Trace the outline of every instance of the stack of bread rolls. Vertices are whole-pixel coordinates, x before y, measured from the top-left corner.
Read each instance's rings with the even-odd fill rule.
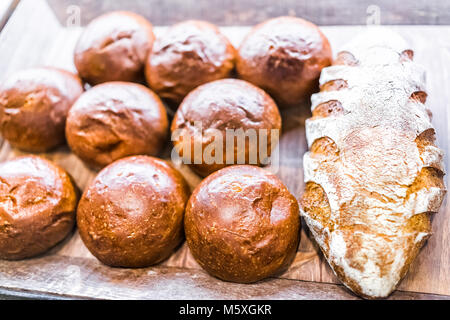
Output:
[[[100,171],[81,196],[71,177],[60,167],[37,155],[24,156],[0,164],[0,259],[23,259],[44,253],[66,237],[76,223],[83,242],[92,254],[105,264],[114,267],[147,267],[167,259],[185,238],[194,258],[210,274],[226,281],[250,283],[275,275],[286,269],[294,258],[300,238],[300,204],[279,178],[263,168],[267,159],[259,156],[252,163],[250,153],[265,148],[268,159],[277,145],[269,136],[264,145],[245,143],[241,150],[224,148],[218,162],[208,162],[203,155],[209,144],[232,130],[281,133],[282,126],[280,110],[303,105],[319,87],[321,69],[328,67],[321,77],[321,92],[313,96],[313,116],[306,125],[311,151],[305,155],[306,191],[301,203],[306,221],[336,273],[349,288],[365,297],[385,296],[393,289],[429,232],[428,212],[437,210],[444,191],[440,153],[432,140],[434,132],[421,99],[425,96],[419,72],[409,60],[412,50],[377,49],[389,67],[370,59],[378,54],[363,46],[341,52],[333,67],[331,47],[325,35],[313,23],[294,17],[275,18],[255,26],[244,39],[239,48],[235,48],[218,27],[204,21],[189,20],[174,25],[155,38],[151,22],[134,13],[119,11],[105,14],[93,20],[84,30],[75,48],[74,60],[78,75],[48,66],[21,71],[8,77],[0,88],[0,133],[12,146],[31,153],[51,151],[65,143],[89,168]],[[380,248],[373,242],[384,242],[386,231],[398,232],[399,228],[404,232],[389,249],[396,265],[387,280],[375,273],[365,274]],[[204,180],[191,192],[185,179],[170,161],[159,159],[169,140],[169,115],[175,111],[170,128],[175,154]],[[395,89],[411,96],[399,105],[381,105],[366,92],[372,84],[384,90],[391,79],[386,74],[397,70]],[[381,203],[389,212],[399,215],[387,231],[370,217],[372,201]],[[397,176],[382,171],[376,162],[386,149]],[[413,197],[423,206],[403,208],[398,201]],[[355,179],[348,181],[338,175],[342,166],[354,171]],[[183,151],[198,145],[202,154],[199,160]],[[341,255],[354,239],[351,257]],[[402,262],[394,259],[400,249],[405,251]],[[349,211],[349,215],[338,216],[339,207]],[[397,184],[411,184],[410,190],[402,190]],[[240,153],[244,154],[243,163],[235,165]],[[355,201],[351,202],[342,191],[346,189]],[[368,74],[369,67],[376,68],[377,74]],[[412,119],[411,107],[420,120]],[[365,119],[363,113],[370,111],[371,119]],[[365,181],[367,189],[357,189]],[[372,189],[372,176],[378,177]],[[365,152],[373,156],[362,159]],[[405,166],[394,166],[397,160]],[[205,136],[214,131],[215,137]]]

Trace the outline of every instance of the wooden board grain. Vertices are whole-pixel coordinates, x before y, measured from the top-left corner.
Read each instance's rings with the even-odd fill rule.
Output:
[[[221,281],[211,277],[204,272],[183,268],[158,267],[141,269],[127,269],[109,268],[95,260],[52,255],[48,255],[43,257],[22,262],[8,262],[0,264],[0,274],[8,274],[12,276],[1,281],[2,286],[14,287],[18,293],[24,295],[28,292],[35,293],[45,293],[47,297],[62,298],[133,299],[186,299],[190,300],[205,299],[271,299],[275,300],[294,299],[327,299],[332,300],[357,298],[339,285],[282,279],[270,279],[254,284],[239,284]],[[396,291],[389,299],[450,299],[450,297],[437,295]]]
[[[168,25],[185,20],[187,16],[191,19],[206,19],[223,26],[253,25],[270,18],[283,15],[291,15],[301,17],[320,25],[364,25],[368,21],[373,24],[378,18],[381,24],[398,25],[407,25],[450,24],[450,2],[446,0],[349,0],[248,0],[242,1],[224,0],[107,0],[99,1],[83,0],[48,0],[64,26],[75,5],[79,8],[81,15],[81,23],[85,24],[98,15],[111,10],[130,10],[143,15],[155,25]]]
[[[298,254],[290,268],[277,278],[249,286],[224,283],[206,275],[190,255],[188,248],[184,245],[166,261],[157,267],[136,270],[108,268],[97,262],[87,250],[76,232],[64,242],[42,257],[19,262],[0,261],[0,289],[21,292],[36,292],[59,296],[105,298],[185,298],[188,293],[188,298],[270,298],[290,299],[312,298],[321,299],[355,298],[340,285],[318,250],[307,229],[303,228]],[[0,35],[0,80],[9,74],[23,68],[40,65],[51,65],[74,71],[72,56],[73,48],[82,29],[62,26],[45,0],[22,0]],[[448,141],[450,133],[448,129],[450,92],[446,87],[450,74],[450,42],[450,27],[409,27],[392,27],[407,39],[415,50],[415,58],[428,69],[428,105],[435,115],[433,121],[437,131],[438,143],[448,154]],[[412,266],[410,272],[401,284],[399,290],[390,298],[435,298],[417,293],[450,295],[450,212],[449,203],[445,201],[440,212],[433,219],[433,235]],[[303,185],[302,157],[307,148],[303,121],[309,116],[308,105],[283,111],[283,132],[279,146],[280,154],[278,175],[298,199],[302,195]],[[65,146],[56,151],[42,155],[57,162],[71,174],[80,188],[84,189],[96,173],[90,170]],[[324,27],[323,31],[329,38],[334,49],[338,48],[364,27]],[[248,31],[248,27],[226,27],[222,29],[236,46]],[[10,147],[7,142],[0,141],[0,161],[12,158],[23,153]],[[201,179],[185,167],[181,167],[182,172],[193,188]],[[60,282],[66,269],[77,270],[79,276]],[[157,36],[164,33],[164,28],[157,27]],[[162,157],[167,156],[170,149],[170,143]],[[143,290],[156,287],[163,291]],[[448,156],[444,162],[449,169]],[[161,276],[164,280],[158,281]]]

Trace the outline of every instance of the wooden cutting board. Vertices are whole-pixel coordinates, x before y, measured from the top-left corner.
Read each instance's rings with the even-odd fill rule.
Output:
[[[227,283],[210,277],[197,265],[184,244],[165,262],[155,267],[135,270],[106,267],[97,261],[86,249],[76,231],[68,239],[46,254],[37,258],[16,262],[0,261],[0,292],[13,292],[20,295],[39,297],[121,298],[182,299],[353,299],[357,298],[339,283],[304,226],[302,230],[300,246],[294,262],[286,272],[275,278],[249,285]],[[22,0],[0,35],[0,81],[9,74],[20,69],[41,65],[50,65],[75,71],[73,63],[73,49],[82,29],[64,26],[59,23],[45,0]],[[408,40],[415,51],[415,60],[425,65],[428,71],[428,106],[434,113],[433,122],[437,131],[438,143],[448,154],[448,125],[450,93],[447,86],[450,78],[450,26],[403,26],[393,28]],[[445,199],[440,212],[433,218],[433,235],[412,265],[409,273],[390,299],[450,298],[450,209]],[[310,116],[309,104],[283,111],[283,132],[279,147],[280,154],[277,173],[295,196],[299,199],[304,185],[303,180],[302,157],[307,149],[304,128],[305,119]],[[96,173],[90,170],[65,146],[56,151],[41,155],[57,162],[71,174],[80,188],[84,189]],[[335,51],[365,27],[327,27],[321,28],[329,39]],[[223,31],[237,47],[249,27],[223,27]],[[24,153],[10,147],[7,142],[0,141],[0,161],[13,158]],[[181,171],[193,189],[201,179],[186,167],[180,167]],[[166,150],[160,157],[168,158],[171,146],[169,141]],[[163,33],[165,28],[157,27],[155,31],[157,36]],[[446,156],[445,163],[447,169],[449,164]]]

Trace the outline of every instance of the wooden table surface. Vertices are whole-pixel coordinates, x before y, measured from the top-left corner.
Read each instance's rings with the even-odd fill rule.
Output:
[[[198,267],[184,244],[168,261],[156,267],[135,270],[107,268],[93,258],[83,245],[77,233],[42,257],[16,262],[0,261],[0,298],[99,298],[168,299],[172,298],[209,299],[353,299],[357,298],[339,283],[322,257],[305,227],[296,259],[289,270],[276,278],[250,285],[226,283],[210,277]],[[345,1],[341,2],[347,7],[326,8],[323,1],[315,1],[317,7],[305,2],[285,1],[276,6],[261,6],[253,1],[239,5],[233,1],[208,1],[217,4],[217,10],[208,9],[204,1],[185,1],[188,5],[181,5],[182,1],[148,1],[22,0],[0,35],[0,80],[8,74],[20,69],[37,65],[51,65],[73,70],[72,50],[82,29],[73,25],[73,14],[79,14],[81,24],[103,12],[115,9],[129,9],[147,15],[157,27],[189,18],[206,18],[221,25],[234,25],[222,29],[236,45],[249,29],[235,25],[251,25],[272,16],[283,14],[296,14],[320,23],[325,16],[336,24],[345,24],[344,17],[348,17],[348,24],[364,24],[367,4],[351,6]],[[434,113],[434,124],[437,130],[438,144],[448,153],[448,105],[450,94],[447,88],[450,72],[450,26],[445,26],[392,27],[406,37],[416,51],[415,58],[428,68],[429,92],[429,106]],[[433,235],[412,266],[410,272],[390,299],[450,299],[450,207],[446,200],[433,222]],[[278,174],[295,196],[300,197],[303,187],[302,155],[307,150],[304,131],[304,119],[310,115],[307,105],[282,112],[284,126],[280,146],[280,169]],[[449,22],[447,1],[422,2],[414,1],[398,15],[392,1],[379,1],[379,5],[393,9],[384,18],[387,23],[408,24]],[[72,174],[82,190],[95,174],[84,166],[85,165],[64,147],[55,152],[42,155],[57,162]],[[324,27],[323,31],[329,38],[334,49],[338,48],[362,27]],[[24,154],[0,140],[0,161]],[[186,168],[181,169],[193,187],[201,180]],[[416,16],[407,22],[405,12]],[[156,27],[157,36],[163,32],[164,28]],[[449,169],[449,160],[446,156],[445,163]],[[447,8],[441,16],[436,13]],[[252,13],[259,7],[259,15]]]
[[[64,23],[72,6],[78,6],[81,11],[81,21],[83,25],[102,13],[113,10],[130,10],[141,14],[148,18],[154,25],[164,26],[188,19],[204,19],[223,26],[253,25],[269,18],[284,15],[293,15],[305,18],[319,25],[362,25],[366,24],[368,17],[376,15],[379,8],[380,24],[399,25],[423,25],[450,24],[450,1],[446,0],[325,0],[187,0],[100,0],[96,1],[88,0],[48,0],[60,21]]]

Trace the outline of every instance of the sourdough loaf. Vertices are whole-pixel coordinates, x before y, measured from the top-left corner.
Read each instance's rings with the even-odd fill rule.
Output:
[[[341,50],[333,66],[323,69],[320,79],[321,91],[312,96],[312,117],[306,121],[306,134],[310,151],[304,155],[304,175],[306,190],[301,200],[302,214],[311,232],[336,275],[346,286],[359,295],[368,298],[386,297],[395,289],[431,232],[430,215],[438,211],[446,191],[443,181],[443,152],[435,144],[435,131],[431,123],[431,113],[425,106],[426,94],[424,69],[412,61],[413,53],[402,38],[391,31],[373,26]]]

